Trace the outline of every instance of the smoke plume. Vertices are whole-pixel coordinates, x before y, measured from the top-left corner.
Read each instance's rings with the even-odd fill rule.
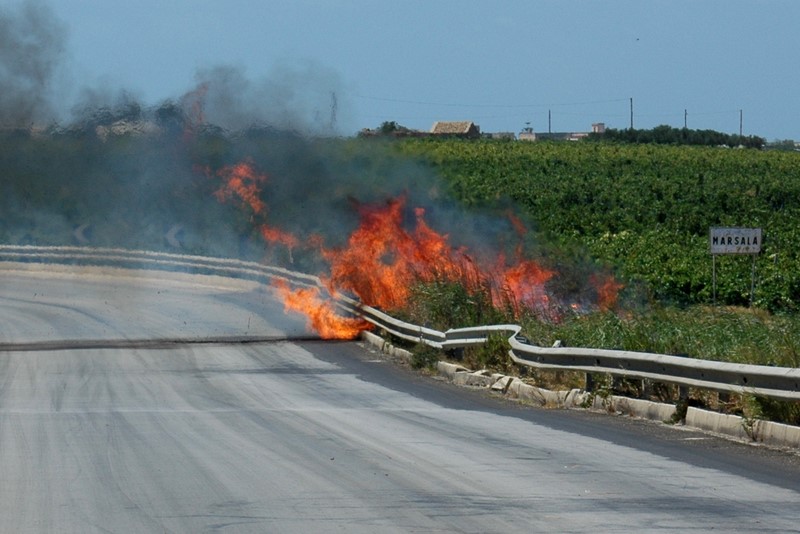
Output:
[[[338,131],[338,122],[342,115],[341,93],[337,94],[341,86],[336,73],[313,62],[307,62],[299,64],[275,66],[264,79],[255,81],[248,78],[243,69],[230,66],[218,66],[200,70],[197,74],[198,89],[204,100],[203,118],[208,122],[228,130],[240,130],[254,126],[269,126],[277,130],[290,131],[305,135],[332,135]]]
[[[42,3],[30,1],[15,7],[0,7],[0,126],[7,128],[28,128],[35,124],[52,121],[54,116],[50,100],[54,75],[63,57],[66,34],[65,28]]]

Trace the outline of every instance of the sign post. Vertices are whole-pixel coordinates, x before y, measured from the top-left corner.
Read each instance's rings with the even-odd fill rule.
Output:
[[[716,306],[716,256],[720,254],[751,255],[752,259],[751,285],[750,292],[750,305],[752,306],[754,296],[755,274],[755,258],[761,252],[762,236],[762,228],[727,228],[711,227],[709,235],[710,252],[712,256],[712,274],[713,302]]]

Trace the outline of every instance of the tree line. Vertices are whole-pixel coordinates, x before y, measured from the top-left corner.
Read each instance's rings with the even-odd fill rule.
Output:
[[[651,129],[619,129],[607,128],[603,133],[593,132],[586,138],[591,141],[605,141],[640,144],[657,144],[682,145],[743,147],[761,149],[766,146],[766,140],[758,136],[747,136],[731,134],[727,134],[713,130],[700,130],[685,128],[675,128],[668,125],[661,125]]]

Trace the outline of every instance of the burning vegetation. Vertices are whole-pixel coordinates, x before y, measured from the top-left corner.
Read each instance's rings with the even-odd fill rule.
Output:
[[[524,315],[534,315],[542,320],[558,321],[565,305],[546,286],[558,273],[523,255],[522,239],[527,232],[521,221],[512,215],[507,218],[520,239],[511,261],[501,251],[495,251],[492,261],[479,260],[466,246],[452,246],[448,234],[438,232],[427,223],[423,207],[409,207],[407,195],[394,196],[378,203],[363,204],[351,199],[350,207],[358,216],[358,223],[339,246],[326,246],[321,235],[299,236],[268,223],[269,209],[262,188],[269,180],[266,175],[257,171],[251,163],[247,161],[220,168],[214,174],[222,181],[214,196],[220,201],[233,203],[246,212],[248,218],[269,247],[285,247],[289,263],[293,262],[293,250],[300,248],[324,261],[328,270],[319,274],[331,296],[341,293],[359,299],[363,304],[408,316],[415,288],[429,284],[457,285],[472,302],[484,302],[516,321]],[[276,282],[275,287],[287,310],[306,314],[310,327],[325,338],[351,338],[371,326],[363,320],[337,316],[332,300],[324,298],[317,289],[293,289],[284,282]],[[597,308],[608,309],[614,306],[620,285],[613,278],[594,275],[590,281],[597,291]],[[492,251],[479,251],[481,258],[492,257]],[[575,310],[580,307],[573,302],[569,309]]]

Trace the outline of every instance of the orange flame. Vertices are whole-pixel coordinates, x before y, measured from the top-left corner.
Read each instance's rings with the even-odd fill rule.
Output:
[[[342,317],[336,314],[332,301],[321,300],[319,289],[315,288],[300,289],[292,290],[287,282],[281,280],[277,280],[272,283],[284,303],[284,311],[294,311],[306,315],[309,327],[315,331],[324,339],[353,339],[361,332],[372,326],[362,319]]]
[[[601,278],[598,274],[590,277],[590,284],[596,289],[598,298],[597,301],[598,308],[602,311],[607,311],[612,309],[616,306],[620,290],[625,286],[617,281],[614,277],[610,275]]]
[[[266,176],[256,173],[250,162],[242,162],[235,165],[223,167],[216,174],[225,181],[221,187],[215,192],[215,196],[220,202],[224,202],[236,196],[248,206],[256,215],[262,212],[266,209],[266,205],[260,198],[260,189],[259,184],[266,181]]]
[[[554,276],[555,272],[544,268],[534,261],[530,260],[520,260],[516,265],[499,269],[499,277],[503,290],[502,294],[493,293],[493,304],[497,307],[501,307],[505,304],[511,305],[514,315],[519,317],[524,309],[529,309],[541,313],[549,314],[550,297],[545,289],[545,284]],[[508,298],[514,299],[509,303]]]
[[[333,250],[323,250],[323,255],[331,264],[328,286],[332,290],[341,290],[353,292],[366,304],[392,310],[401,309],[409,299],[411,285],[418,281],[429,281],[439,277],[451,278],[462,271],[459,251],[454,251],[447,243],[447,236],[436,233],[423,221],[424,212],[421,208],[416,210],[416,227],[414,231],[405,230],[402,226],[405,198],[389,200],[385,206],[360,206],[361,224],[350,236],[346,247]]]
[[[290,249],[290,250],[298,246],[299,240],[292,234],[264,224],[259,227],[261,233],[265,240],[269,242],[283,245]]]

